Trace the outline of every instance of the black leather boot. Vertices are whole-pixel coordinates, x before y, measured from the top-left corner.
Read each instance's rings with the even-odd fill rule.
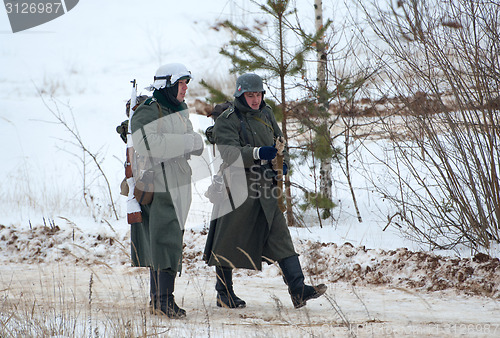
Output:
[[[304,277],[297,254],[295,255],[281,260],[278,262],[283,274],[283,278],[288,287],[288,290],[295,308],[299,308],[305,306],[308,300],[317,298],[326,292],[327,288],[326,284],[320,284],[316,286],[309,286],[304,283]]]
[[[232,269],[228,268],[216,267],[217,282],[216,283],[217,297],[217,301],[216,305],[219,307],[236,308],[242,308],[246,307],[246,302],[235,295],[233,290],[232,277]]]
[[[151,283],[154,283],[156,287],[156,295],[153,301],[153,310],[154,314],[161,315],[165,315],[172,319],[181,318],[186,316],[186,311],[178,307],[174,300],[174,296],[173,296],[175,280],[176,275],[170,271],[162,270],[158,271],[153,271],[151,275],[153,279]]]

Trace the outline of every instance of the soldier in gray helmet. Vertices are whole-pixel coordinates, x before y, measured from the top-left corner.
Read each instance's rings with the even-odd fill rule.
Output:
[[[216,119],[213,131],[214,138],[224,163],[230,166],[241,156],[245,171],[248,192],[248,196],[243,203],[230,212],[211,221],[203,259],[211,266],[215,266],[217,279],[216,284],[217,296],[216,305],[220,307],[233,308],[246,307],[246,302],[235,295],[232,280],[232,269],[239,268],[262,270],[262,261],[269,263],[278,262],[295,309],[304,306],[308,300],[321,296],[328,289],[324,284],[309,286],[304,283],[304,275],[283,214],[278,207],[278,196],[274,193],[276,185],[275,174],[270,162],[276,157],[277,150],[274,146],[275,139],[283,136],[271,109],[263,100],[265,92],[261,77],[251,73],[246,73],[237,78],[233,104]],[[284,155],[283,175],[289,166],[289,156],[285,148]]]

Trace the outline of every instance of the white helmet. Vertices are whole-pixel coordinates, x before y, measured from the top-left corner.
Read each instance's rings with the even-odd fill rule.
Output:
[[[192,79],[191,73],[183,64],[177,63],[172,63],[163,65],[157,69],[154,78],[154,83],[148,88],[151,90],[174,86],[177,81],[184,78],[188,80]]]

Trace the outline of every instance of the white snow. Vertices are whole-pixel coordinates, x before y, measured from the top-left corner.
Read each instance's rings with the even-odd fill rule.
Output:
[[[334,336],[500,336],[500,271],[498,259],[471,256],[466,250],[432,253],[391,226],[383,231],[387,223],[387,206],[370,189],[369,178],[360,170],[354,172],[355,188],[363,222],[359,223],[341,171],[334,173],[337,206],[333,217],[320,228],[311,214],[307,219],[308,228],[290,228],[308,282],[328,284],[327,296],[309,302],[304,309],[294,310],[276,266],[265,266],[262,272],[235,271],[235,291],[249,304],[246,309],[226,310],[215,307],[214,273],[201,259],[211,207],[204,195],[208,180],[195,181],[193,201],[186,229],[183,274],[177,281],[176,298],[188,312],[186,320],[172,321],[149,315],[147,311],[149,281],[146,269],[130,268],[130,235],[126,217],[125,197],[119,195],[119,185],[124,176],[123,166],[125,146],[114,129],[125,119],[125,103],[130,93],[130,80],[137,79],[140,89],[150,85],[156,69],[163,63],[183,62],[195,76],[188,92],[188,103],[205,98],[198,81],[206,79],[223,84],[234,82],[234,76],[228,73],[231,64],[217,52],[230,38],[227,33],[209,28],[218,20],[251,21],[257,10],[247,1],[189,1],[179,2],[152,0],[146,2],[109,0],[105,1],[82,1],[70,12],[48,23],[24,32],[12,34],[6,12],[0,11],[0,139],[2,154],[0,180],[0,332],[8,336],[118,336],[150,334],[165,334],[175,336]],[[84,145],[95,154],[109,181],[119,219],[111,211],[107,186],[87,154],[84,158],[73,137],[48,110],[64,116],[70,127],[76,126]],[[312,0],[298,0],[299,6],[307,23],[313,23]],[[212,121],[200,115],[191,115],[195,130],[204,130]],[[324,1],[326,8],[338,8],[336,2]],[[88,186],[85,206],[82,187],[84,183]]]

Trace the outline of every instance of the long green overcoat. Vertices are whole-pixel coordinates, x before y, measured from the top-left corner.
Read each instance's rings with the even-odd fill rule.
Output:
[[[170,270],[178,273],[181,269],[184,226],[191,202],[191,180],[192,170],[188,163],[189,155],[185,155],[185,134],[193,132],[192,124],[189,118],[187,107],[183,102],[181,106],[173,107],[163,97],[155,92],[152,99],[147,100],[137,108],[131,119],[131,129],[135,150],[140,154],[153,159],[154,181],[155,192],[152,203],[141,206],[143,222],[133,224],[131,230],[131,253],[133,266],[151,267],[155,270]]]
[[[260,160],[255,160],[253,155],[254,147],[273,146],[275,137],[283,136],[270,107],[261,104],[261,109],[253,110],[235,100],[232,107],[221,114],[215,122],[214,131],[215,141],[225,163],[232,165],[241,156],[245,172],[248,196],[244,202],[234,210],[211,221],[204,253],[204,260],[211,265],[262,270],[262,261],[272,262],[296,255],[290,234],[283,213],[279,210],[277,201],[276,186],[271,177],[273,172],[269,166],[263,165]],[[285,162],[289,168],[289,157],[285,150]],[[241,119],[237,116],[236,109],[240,112]]]

